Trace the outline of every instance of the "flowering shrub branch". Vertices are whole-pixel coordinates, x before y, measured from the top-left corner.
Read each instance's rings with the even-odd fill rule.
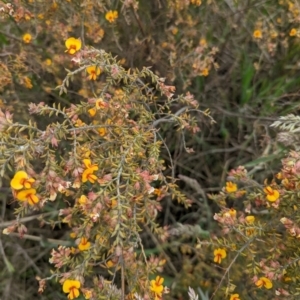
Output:
[[[0,252],[3,256],[3,267],[12,273],[11,256],[15,266],[24,265],[16,276],[2,276],[3,282],[12,285],[3,300],[20,297],[19,287],[24,288],[22,271],[34,266],[39,275],[39,292],[51,293],[51,288],[70,299],[185,299],[188,294],[191,299],[225,298],[230,300],[257,299],[297,298],[299,250],[298,181],[298,152],[292,152],[282,163],[282,171],[275,175],[264,169],[267,161],[277,170],[279,159],[285,150],[278,142],[299,152],[299,117],[295,114],[299,93],[299,79],[296,75],[299,48],[299,6],[296,0],[265,1],[137,0],[111,1],[41,0],[0,0],[0,147],[1,151],[0,166],[2,213],[6,219],[0,225],[7,237],[0,241]],[[49,242],[54,248],[51,253],[52,275],[47,276],[47,259],[35,260],[20,259],[14,242],[23,243],[14,236],[25,239],[32,257]],[[224,184],[227,169],[246,163],[255,167],[247,172],[243,166],[231,171]],[[220,126],[199,127],[201,122],[214,123],[210,109]],[[29,284],[24,287],[35,295],[35,287],[26,271]],[[169,282],[172,281],[172,295],[167,295]],[[273,139],[274,127],[282,131]],[[15,208],[16,219],[9,213]],[[283,112],[288,114],[277,119]]]
[[[264,293],[260,295],[273,295],[274,299],[285,296],[294,297],[297,293],[297,277],[299,249],[298,241],[300,230],[297,224],[298,212],[297,188],[299,184],[300,157],[298,152],[292,151],[288,156],[282,160],[282,169],[269,183],[266,179],[263,187],[257,184],[253,185],[253,180],[249,178],[246,170],[243,166],[229,172],[229,180],[222,193],[209,196],[218,204],[222,210],[213,217],[221,225],[224,236],[221,240],[213,237],[211,246],[217,243],[218,247],[214,246],[214,262],[221,264],[225,258],[230,255],[230,264],[226,263],[226,269],[213,296],[221,286],[221,284],[234,267],[239,268],[241,256],[247,267],[243,273],[250,278],[254,286],[260,289],[271,290],[270,294]],[[244,209],[227,208],[226,198],[234,199],[243,203]],[[227,290],[233,292],[235,288],[228,288],[238,279],[230,278],[227,285]]]
[[[8,111],[0,113],[2,155],[1,166],[3,174],[8,168],[15,173],[10,182],[14,198],[20,204],[15,213],[19,221],[3,230],[8,235],[17,229],[22,236],[28,231],[21,221],[30,210],[43,210],[58,201],[62,207],[59,211],[60,219],[71,229],[70,237],[74,240],[73,247],[61,246],[52,250],[50,261],[54,266],[52,278],[56,278],[62,285],[63,292],[67,294],[69,299],[77,299],[82,293],[87,300],[105,296],[111,299],[123,299],[133,297],[134,293],[147,297],[153,296],[159,300],[167,290],[162,286],[163,278],[158,276],[150,282],[149,276],[162,270],[165,261],[162,257],[149,260],[144,251],[142,238],[138,235],[146,224],[161,241],[165,239],[165,230],[157,226],[156,217],[161,208],[160,201],[163,197],[171,196],[187,207],[191,204],[177,189],[175,178],[165,178],[163,171],[166,167],[160,157],[162,141],[158,133],[159,123],[171,122],[182,131],[198,132],[199,128],[196,121],[192,116],[197,109],[194,99],[190,94],[175,97],[175,87],[165,85],[163,80],[146,68],[142,70],[126,70],[109,54],[104,51],[91,48],[82,48],[75,38],[67,40],[66,45],[74,63],[78,68],[73,71],[69,71],[66,78],[58,88],[61,94],[67,92],[70,80],[87,70],[93,80],[97,80],[100,72],[92,73],[92,68],[101,70],[100,89],[98,94],[79,104],[64,107],[59,103],[52,107],[42,102],[29,104],[29,113],[43,116],[48,123],[43,130],[31,120],[28,125],[14,122],[13,117]],[[39,279],[41,293],[46,288],[46,279]],[[172,114],[173,104],[185,106]],[[111,281],[104,280],[109,274],[113,277]],[[93,276],[96,268],[101,277]],[[120,284],[115,280],[120,275]]]

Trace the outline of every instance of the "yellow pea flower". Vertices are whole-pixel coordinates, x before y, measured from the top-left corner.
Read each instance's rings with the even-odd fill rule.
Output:
[[[106,267],[109,268],[113,268],[111,267],[115,266],[115,264],[116,263],[112,262],[112,260],[108,260],[106,263]]]
[[[237,213],[235,209],[231,208],[229,211],[229,213],[232,218],[236,218],[236,215]]]
[[[97,176],[94,174],[92,173],[95,172],[91,169],[87,169],[83,171],[82,176],[82,182],[84,183],[88,181],[92,182],[90,183],[95,183],[97,179]]]
[[[98,166],[96,164],[92,164],[90,159],[83,159],[83,162],[85,166],[87,169],[92,169],[90,170],[96,171],[98,170]]]
[[[290,36],[296,36],[297,32],[298,31],[294,28],[292,28],[289,33]]]
[[[215,262],[219,264],[221,263],[222,259],[226,258],[227,254],[225,249],[219,248],[217,249],[215,249],[214,252],[214,262]]]
[[[278,201],[278,199],[280,195],[278,191],[269,186],[268,185],[265,189],[264,187],[264,191],[267,195],[266,194],[266,199],[271,202],[275,202],[277,199]]]
[[[253,224],[255,220],[255,217],[251,215],[247,216],[245,218],[246,223],[251,224]]]
[[[261,30],[258,29],[253,32],[253,37],[256,39],[262,39],[262,34]]]
[[[265,287],[266,289],[270,289],[274,286],[273,285],[270,279],[269,279],[265,277],[260,277],[255,283],[255,285],[259,288]]]
[[[89,249],[91,245],[91,244],[86,237],[82,237],[78,246],[79,250],[81,251],[85,251]]]
[[[22,38],[24,42],[24,43],[28,44],[32,41],[32,37],[31,34],[27,33],[25,33]]]
[[[91,117],[94,117],[96,115],[97,109],[95,107],[90,109],[89,108],[88,112]]]
[[[205,69],[201,70],[200,75],[201,76],[207,77],[209,74],[209,69],[207,68],[203,68]]]
[[[101,137],[105,136],[107,131],[106,128],[98,128],[97,130],[99,134]]]
[[[23,201],[27,201],[30,206],[31,204],[31,206],[39,202],[39,198],[36,195],[36,190],[31,188],[31,189],[22,190],[18,192],[17,191],[16,197],[18,200]]]
[[[118,17],[118,12],[116,11],[109,10],[105,15],[106,20],[111,23],[114,23],[115,21]]]
[[[230,296],[230,300],[240,300],[240,298],[239,294],[233,294]]]
[[[236,192],[237,190],[237,185],[234,183],[230,181],[228,182],[226,182],[226,186],[225,188],[226,192],[231,193]]]
[[[30,189],[35,181],[35,179],[31,178],[29,178],[28,174],[24,171],[18,171],[14,176],[10,183],[11,187],[16,190],[19,190],[24,188],[26,189]]]
[[[65,45],[67,49],[65,52],[67,52],[72,55],[74,54],[81,49],[81,40],[79,39],[73,38],[75,37],[71,37],[69,38],[65,41]]]
[[[97,78],[97,76],[99,76],[101,72],[100,68],[94,65],[95,66],[90,66],[86,68],[86,70],[89,75],[89,77],[88,75],[89,80],[96,80]]]
[[[150,290],[155,293],[155,296],[161,297],[162,295],[162,293],[164,289],[163,284],[164,280],[165,279],[159,276],[157,276],[155,280],[151,280],[150,283]]]
[[[68,299],[72,299],[71,300],[79,297],[80,291],[79,293],[79,289],[81,285],[80,281],[76,280],[67,279],[63,284],[63,291],[64,293],[68,293]]]
[[[24,84],[26,88],[31,89],[33,86],[30,78],[26,76],[22,79],[24,79]]]
[[[86,204],[86,203],[88,199],[85,195],[81,195],[81,196],[78,201],[79,203],[79,204],[83,205]]]

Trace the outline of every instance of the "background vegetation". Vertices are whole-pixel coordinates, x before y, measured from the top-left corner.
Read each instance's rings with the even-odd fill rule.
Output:
[[[93,48],[111,53],[125,70],[142,70],[146,66],[159,78],[165,78],[164,85],[173,86],[169,91],[176,97],[183,95],[195,100],[201,113],[191,110],[190,114],[195,126],[190,130],[179,130],[182,123],[161,122],[159,128],[162,144],[160,156],[165,162],[164,176],[178,178],[177,184],[182,192],[193,204],[188,208],[167,196],[161,200],[162,209],[156,217],[161,228],[168,226],[169,239],[162,244],[150,229],[144,228],[141,234],[147,256],[155,255],[166,260],[162,275],[171,291],[164,299],[186,299],[189,286],[194,288],[200,298],[229,299],[233,292],[232,283],[238,286],[237,291],[242,299],[275,299],[276,295],[263,289],[257,291],[251,280],[254,275],[244,277],[246,258],[232,256],[230,261],[236,262],[237,267],[227,275],[226,267],[214,263],[213,248],[227,246],[238,241],[219,242],[215,239],[224,233],[212,216],[226,207],[244,213],[244,197],[226,195],[225,182],[242,179],[227,174],[232,169],[242,165],[249,171],[242,185],[251,188],[257,183],[263,196],[264,179],[270,182],[281,169],[281,159],[287,155],[289,149],[298,150],[298,137],[294,130],[298,120],[291,117],[284,120],[279,134],[277,129],[282,123],[270,127],[280,116],[297,115],[299,109],[300,3],[296,0],[263,1],[217,0],[125,0],[121,1],[55,0],[0,1],[0,107],[13,113],[15,122],[26,124],[30,118],[43,131],[48,124],[43,116],[28,114],[28,104],[42,102],[49,106],[58,105],[69,108],[73,105],[83,105],[102,92],[106,78],[103,71],[96,80],[88,80],[89,73],[79,72],[68,85],[68,93],[60,93],[56,86],[64,86],[64,80],[77,63],[66,51],[65,41],[71,37],[80,38],[85,55]],[[60,223],[57,215],[62,203],[57,203],[42,212],[47,215],[39,218],[40,212],[32,212],[23,217],[28,231],[22,240],[17,232],[0,236],[0,299],[66,299],[59,283],[50,280],[44,293],[39,295],[37,277],[49,277],[50,271],[49,257],[52,249],[70,240],[68,226]],[[18,205],[13,200],[9,183],[15,172],[3,165],[1,195],[1,229],[7,228],[15,218],[14,212]],[[166,105],[166,110],[155,116],[158,121],[164,112],[175,114],[184,106],[180,101],[169,104],[166,99],[155,94],[159,105]],[[290,295],[278,294],[285,299],[296,299],[292,291]],[[109,11],[116,11],[118,15],[109,20]],[[155,83],[149,81],[146,86],[155,90]],[[67,155],[61,147],[59,155]],[[275,227],[267,221],[267,228]],[[63,121],[58,116],[54,122]],[[154,117],[156,107],[152,107]],[[252,199],[257,199],[259,192]]]

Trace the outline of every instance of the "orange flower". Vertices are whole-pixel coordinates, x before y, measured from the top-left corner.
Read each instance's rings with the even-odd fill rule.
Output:
[[[52,60],[48,58],[49,59],[47,59],[44,61],[45,65],[50,66],[52,64]]]
[[[156,188],[153,193],[154,194],[159,197],[160,196],[162,195],[162,189],[158,189]]]
[[[230,216],[233,218],[237,217],[236,216],[236,212],[237,213],[235,209],[231,208],[229,211]]]
[[[86,169],[82,174],[82,182],[84,183],[88,181],[92,182],[90,183],[95,183],[97,179],[97,176],[93,174],[95,172],[91,169]]]
[[[240,300],[240,298],[239,294],[233,294],[230,296],[230,300]]]
[[[96,108],[99,109],[103,109],[108,106],[107,105],[103,100],[104,99],[100,98],[96,100]]]
[[[113,268],[111,267],[115,266],[115,264],[116,263],[112,262],[112,260],[108,260],[106,263],[106,267],[109,268]]]
[[[22,79],[24,79],[24,84],[26,88],[31,89],[33,86],[30,78],[26,76]]]
[[[190,3],[196,5],[196,6],[200,6],[202,3],[202,1],[200,0],[190,0]]]
[[[96,100],[95,107],[92,108],[88,110],[88,112],[92,118],[93,117],[96,115],[97,110],[103,109],[107,107],[107,103],[102,100],[104,99],[100,98]],[[99,75],[99,74],[96,74],[96,76]],[[100,69],[99,72],[100,73]]]
[[[97,109],[95,107],[90,109],[89,108],[88,112],[91,117],[94,117],[96,115]]]
[[[97,130],[99,134],[101,137],[105,136],[107,131],[106,132],[106,128],[98,128]]]
[[[80,291],[79,293],[79,289],[81,285],[80,281],[76,280],[74,280],[68,279],[64,281],[63,286],[63,291],[64,293],[68,293],[68,299],[72,299],[71,300],[79,297]]]
[[[27,33],[23,35],[22,40],[23,38],[24,43],[28,44],[32,41],[32,37],[31,34]]]
[[[245,230],[246,237],[247,236],[253,236],[251,235],[255,234],[255,232],[256,232],[254,228],[249,228]]]
[[[225,188],[226,192],[231,193],[236,192],[237,190],[237,185],[234,183],[230,181],[228,182],[226,182],[226,186]]]
[[[83,162],[86,168],[83,172],[82,177],[82,182],[84,183],[88,181],[92,182],[90,183],[95,183],[96,179],[97,181],[97,176],[92,173],[95,173],[93,172],[98,170],[98,166],[94,164],[92,164],[90,159],[84,159]]]
[[[97,76],[99,76],[101,72],[100,68],[94,65],[92,66],[90,66],[86,68],[87,73],[89,74],[88,78],[90,79],[88,80],[96,80],[97,78]]]
[[[292,28],[289,33],[290,36],[296,36],[297,32],[298,31],[294,28]]]
[[[28,21],[31,19],[31,16],[27,13],[24,14],[24,18],[27,22]]]
[[[199,42],[199,45],[203,47],[206,47],[207,46],[207,42],[205,38],[201,38]]]
[[[98,166],[96,164],[92,164],[90,159],[84,159],[83,162],[85,166],[87,169],[92,169],[90,170],[96,171],[98,170]]]
[[[71,37],[69,38],[65,41],[65,45],[67,49],[65,52],[67,52],[72,55],[74,54],[81,49],[81,40],[79,39],[73,38],[75,37]]]
[[[163,278],[159,276],[157,276],[155,280],[151,280],[150,283],[150,290],[155,293],[155,296],[161,297],[162,295],[162,293],[164,289],[163,285],[162,285],[164,281],[164,278]]]
[[[111,23],[115,22],[115,21],[118,17],[118,13],[117,11],[113,11],[111,10],[107,12],[105,16],[106,20]]]
[[[14,176],[10,183],[11,187],[16,190],[19,190],[24,188],[26,189],[30,189],[35,181],[35,179],[31,178],[29,178],[28,174],[24,171],[18,171]]]
[[[36,195],[36,190],[32,188],[31,189],[23,190],[17,192],[16,197],[18,200],[23,201],[27,201],[31,206],[39,202],[39,198]]]
[[[271,289],[273,285],[271,281],[269,281],[271,280],[265,277],[260,277],[255,283],[255,284],[258,288],[265,287],[267,289]]]
[[[117,200],[113,199],[112,198],[110,206],[112,209],[116,207],[117,207],[118,203]]]
[[[209,75],[209,71],[208,68],[203,68],[205,69],[201,70],[200,75],[201,76],[207,77]]]
[[[256,39],[262,39],[262,34],[261,30],[258,29],[253,32],[253,37]]]
[[[218,263],[219,264],[221,263],[222,259],[226,258],[227,255],[225,249],[219,248],[217,249],[215,249],[214,252],[214,262]]]
[[[82,121],[82,120],[78,118],[75,122],[75,127],[82,127],[87,125]]]
[[[245,218],[246,223],[249,224],[253,224],[255,220],[255,217],[251,215],[247,216]]]
[[[90,248],[91,244],[87,239],[86,237],[82,237],[78,246],[79,250],[82,251],[88,250]]]
[[[274,189],[273,190],[270,186],[266,186],[268,187],[264,188],[264,192],[268,195],[266,195],[267,200],[271,202],[275,202],[277,199],[278,201],[278,199],[280,195],[278,191]]]
[[[179,30],[178,31],[178,27],[173,27],[171,30],[172,34],[175,35],[177,34]]]
[[[86,204],[86,203],[88,199],[85,195],[81,195],[81,196],[78,201],[79,203],[79,204],[83,205]]]

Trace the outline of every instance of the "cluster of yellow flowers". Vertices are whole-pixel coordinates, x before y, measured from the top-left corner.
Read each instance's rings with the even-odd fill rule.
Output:
[[[69,37],[65,42],[65,45],[67,49],[65,52],[67,52],[72,55],[79,51],[81,49],[82,45],[81,40],[73,37]],[[94,65],[92,65],[88,67],[87,66],[86,70],[89,75],[88,78],[90,80],[96,80],[99,75],[100,75],[101,71],[101,70],[98,66]]]
[[[263,35],[262,30],[258,29],[254,30],[252,35],[254,39],[258,39],[258,40],[263,38]],[[298,30],[296,28],[292,28],[289,32],[289,36],[293,37],[298,35]],[[272,33],[272,37],[277,37],[278,34],[273,35]]]
[[[10,183],[11,187],[13,190],[14,196],[20,201],[24,201],[28,203],[29,205],[33,205],[39,202],[39,198],[36,195],[36,190],[32,186],[35,181],[35,179],[29,177],[27,173],[24,171],[18,171],[14,176]]]
[[[68,294],[68,299],[72,300],[78,298],[80,294],[81,282],[78,280],[70,279],[66,279],[63,283],[63,284],[62,288],[64,293]],[[151,280],[150,285],[150,291],[153,292],[154,296],[154,300],[160,300],[162,299],[162,295],[166,292],[166,288],[163,286],[164,278],[157,276],[155,280]],[[86,290],[85,289],[84,294],[85,299],[90,299],[92,294],[90,290]],[[233,300],[237,300],[239,299],[235,299]]]
[[[280,193],[275,187],[277,187],[275,183],[272,183],[272,185],[266,185],[263,191],[265,194],[265,199],[270,202],[276,202],[280,197]],[[272,289],[273,285],[272,281],[267,277],[263,276],[259,278],[255,276],[253,279],[254,284],[259,288]],[[246,229],[246,235],[249,236],[253,235],[255,232],[255,228],[250,226],[256,221],[254,215],[249,215],[245,217],[243,223],[249,226]],[[222,260],[226,258],[227,254],[226,249],[222,248],[218,248],[213,251],[214,258],[214,262],[221,265]],[[238,185],[231,181],[227,181],[224,190],[226,193],[235,195],[239,192]],[[228,219],[236,220],[237,211],[233,208],[225,210],[225,212],[219,220],[223,220],[222,218],[226,217]],[[239,294],[235,293],[230,295],[230,300],[241,300]]]
[[[266,200],[268,200],[270,202],[274,202],[278,200],[280,196],[280,195],[279,191],[275,189],[270,186],[266,186],[263,190],[266,195]],[[238,189],[238,185],[230,181],[228,181],[227,183],[226,181],[225,191],[228,193],[233,193],[237,191]]]
[[[229,209],[224,209],[222,213],[217,216],[217,220],[223,224],[227,224],[232,225],[237,219],[237,211],[233,208]],[[265,195],[265,200],[269,202],[277,202],[280,198],[280,192],[276,188],[277,186],[274,182],[270,185],[266,185],[263,190],[263,192]],[[255,232],[255,228],[253,225],[255,221],[255,217],[253,215],[249,215],[239,219],[241,223],[246,225],[245,232],[246,236],[252,236]],[[273,287],[272,281],[267,277],[256,277],[256,275],[253,279],[254,284],[259,288],[263,288],[270,289]],[[239,189],[237,184],[231,181],[227,181],[223,191],[234,196],[239,195],[241,191]],[[227,257],[226,249],[222,248],[214,249],[213,256],[214,254],[214,263],[221,264],[223,259]],[[240,300],[240,294],[236,293],[230,295],[230,300]],[[243,194],[247,193],[243,190]],[[231,220],[233,222],[228,222]]]
[[[106,107],[107,107],[107,105],[102,98],[100,98],[95,101],[95,106],[92,108],[88,110],[89,115],[92,117],[94,117],[96,114],[98,110],[103,109]]]
[[[273,285],[270,279],[266,277],[259,277],[261,278],[257,278],[254,283],[258,288],[262,288],[263,287],[267,289],[271,289],[273,286]],[[222,248],[218,248],[214,250],[214,262],[220,264],[222,261],[222,259],[226,258],[227,254],[226,250]],[[239,294],[235,293],[230,296],[230,300],[240,300],[240,298]],[[254,217],[252,216],[248,216],[252,218],[249,219],[250,222],[254,221]]]

